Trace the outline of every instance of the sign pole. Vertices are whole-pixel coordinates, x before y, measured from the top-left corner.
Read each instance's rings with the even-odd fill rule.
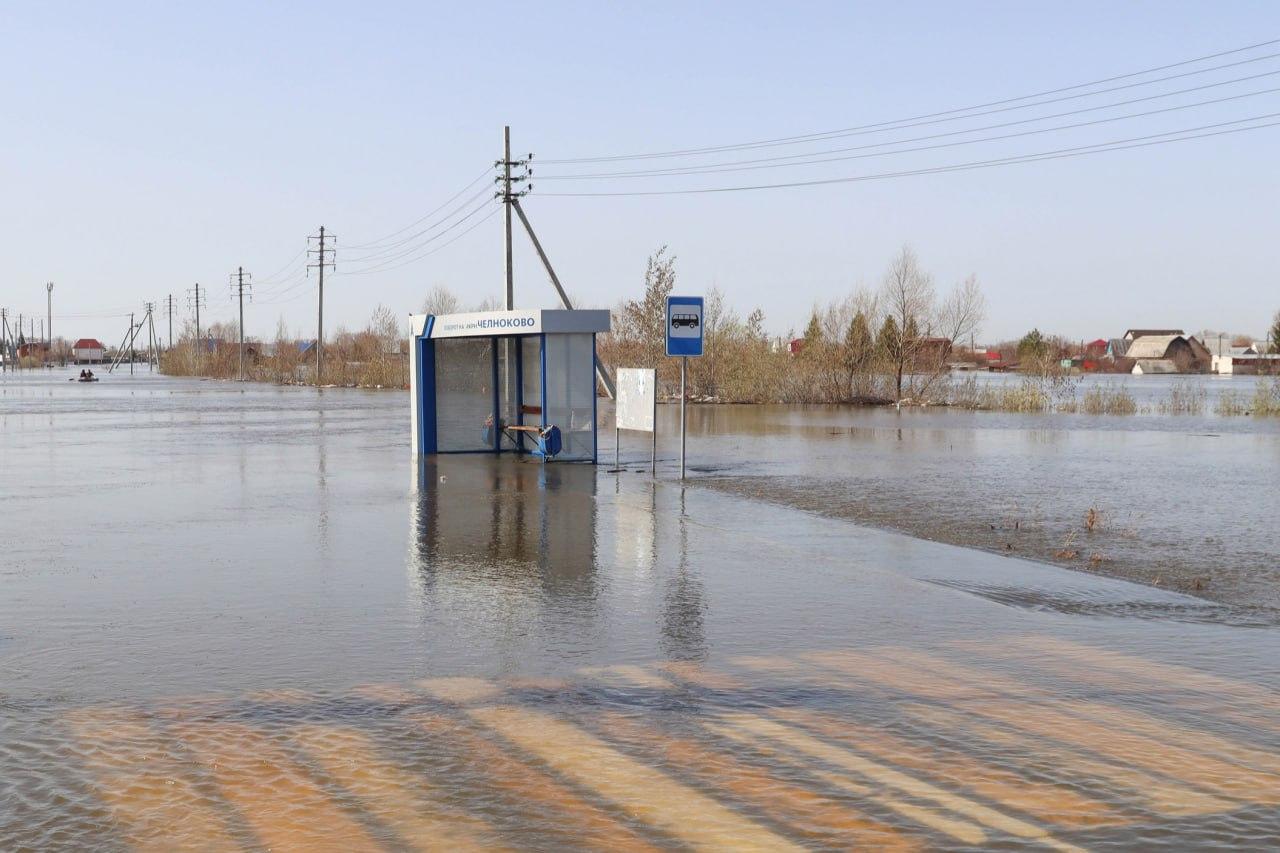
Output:
[[[656,378],[656,370],[655,373],[655,386],[653,398],[653,417],[652,421],[653,429],[651,432],[651,477],[656,477],[656,448],[657,444],[656,433],[657,407]]]
[[[679,357],[681,361],[680,406],[680,479],[684,480],[686,475],[687,395],[687,366],[689,357],[701,357],[704,353],[704,301],[702,297],[668,296],[666,302],[666,356]]]
[[[686,355],[681,357],[681,384],[680,389],[681,393],[680,410],[681,427],[680,438],[680,480],[685,479],[686,430],[687,419],[686,414],[686,385],[687,365],[688,359]]]

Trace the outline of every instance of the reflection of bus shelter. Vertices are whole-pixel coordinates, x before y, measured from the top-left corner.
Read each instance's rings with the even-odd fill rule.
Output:
[[[595,334],[610,330],[608,310],[517,310],[412,317],[413,341],[411,384],[413,439],[416,454],[498,452],[531,453],[568,460],[595,461],[597,456],[596,411]]]

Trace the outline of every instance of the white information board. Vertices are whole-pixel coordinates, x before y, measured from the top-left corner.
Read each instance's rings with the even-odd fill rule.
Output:
[[[620,368],[617,372],[616,423],[618,429],[653,432],[655,428],[656,386],[656,373],[655,369],[629,368]]]
[[[620,472],[620,432],[624,429],[651,433],[651,449],[650,472],[656,474],[656,406],[657,402],[656,369],[619,368],[616,375],[617,394],[615,401],[615,472]]]

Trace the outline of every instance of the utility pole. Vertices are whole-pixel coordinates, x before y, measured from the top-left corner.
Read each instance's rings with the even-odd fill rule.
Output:
[[[246,284],[246,274],[242,267],[238,267],[237,273],[231,273],[232,285],[237,295],[239,304],[239,381],[244,382],[244,313],[243,309],[246,286],[251,288],[252,284]]]
[[[130,312],[130,329],[128,339],[128,352],[130,367],[130,375],[134,375],[134,360],[133,343],[136,332],[136,328],[134,322],[134,313]]]
[[[326,266],[331,268],[336,269],[334,261],[325,258],[335,258],[336,248],[326,248],[326,241],[332,241],[336,244],[336,237],[331,234],[326,234],[325,226],[321,225],[318,236],[308,236],[308,246],[312,240],[318,240],[318,249],[308,249],[308,254],[314,254],[318,257],[316,263],[308,263],[308,269],[317,267],[319,276],[318,287],[318,318],[317,337],[315,346],[316,352],[315,384],[318,388],[322,383],[323,347],[324,328],[323,323],[324,288],[324,275]]]
[[[171,292],[167,298],[168,337],[168,350],[172,350],[173,344],[173,296]]]
[[[7,312],[7,309],[0,308],[0,359],[2,359],[2,363],[0,363],[0,372],[8,372],[10,368],[9,361]]]
[[[47,295],[48,336],[48,343],[49,347],[47,354],[52,356],[53,350],[52,317],[51,304],[51,298],[54,287],[54,283],[51,281],[46,283]]]
[[[155,353],[154,340],[154,327],[152,319],[154,308],[154,302],[144,302],[145,313],[143,323],[147,324],[148,328],[148,358],[149,372],[154,372],[154,357]]]
[[[201,294],[199,283],[197,282],[194,287],[194,296],[188,295],[189,305],[194,307],[195,317],[195,339],[193,343],[195,354],[195,367],[198,376],[200,369],[200,365],[202,353],[202,346],[200,323],[200,313],[201,303],[204,298]]]
[[[510,127],[504,126],[503,139],[503,185],[502,196],[504,204],[505,291],[504,308],[509,311],[514,309],[513,263],[512,254],[512,228],[511,185],[512,181],[511,168]]]
[[[512,160],[510,144],[510,127],[504,127],[503,142],[503,159],[494,162],[495,168],[501,168],[502,172],[494,181],[501,184],[501,188],[494,196],[504,203],[504,220],[505,281],[504,310],[514,310],[514,274],[512,256],[512,208],[516,205],[517,199],[527,194],[531,187],[527,186],[520,190],[513,190],[513,186],[528,182],[533,172],[528,167],[534,155],[529,154],[528,158],[521,160]],[[522,168],[524,172],[513,176],[512,168]]]

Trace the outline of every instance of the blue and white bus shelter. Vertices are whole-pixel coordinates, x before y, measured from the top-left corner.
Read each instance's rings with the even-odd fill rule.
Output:
[[[596,377],[596,335],[610,330],[610,315],[608,310],[549,310],[536,309],[435,315],[414,315],[411,380],[412,430],[415,454],[528,452],[546,459],[597,461]]]

